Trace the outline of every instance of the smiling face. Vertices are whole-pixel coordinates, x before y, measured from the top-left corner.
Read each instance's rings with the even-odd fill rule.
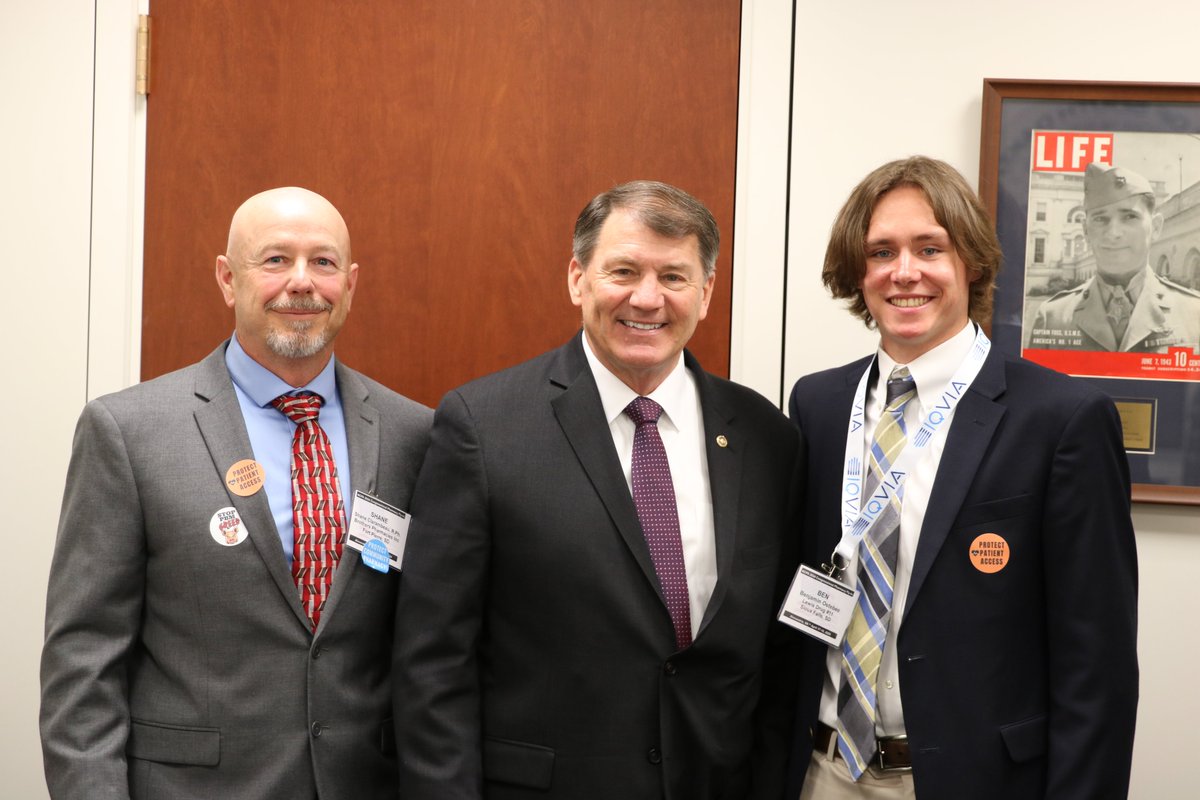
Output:
[[[1147,264],[1150,245],[1161,231],[1163,220],[1162,216],[1153,212],[1145,195],[1134,195],[1086,211],[1085,234],[1090,247],[1095,255],[1098,273],[1110,282],[1126,284],[1133,275]]]
[[[572,302],[582,309],[583,325],[590,346],[601,363],[638,394],[646,395],[653,391],[672,370],[700,320],[705,318],[716,276],[705,278],[696,235],[673,239],[659,234],[642,224],[629,209],[614,208],[601,229],[588,266],[573,258],[568,269],[568,286]]]
[[[932,208],[921,190],[912,186],[902,185],[885,193],[874,206],[866,239],[865,273],[861,285],[866,305],[880,332],[883,349],[899,363],[906,364],[955,335],[967,324],[971,282],[966,268],[947,233],[937,221]]]
[[[216,277],[227,305],[235,310],[237,339],[249,356],[293,386],[309,382],[329,362],[335,338],[348,315],[357,279],[357,264],[351,263],[349,235],[341,215],[323,198],[302,188],[275,189],[252,197],[233,216],[227,253],[217,258]]]

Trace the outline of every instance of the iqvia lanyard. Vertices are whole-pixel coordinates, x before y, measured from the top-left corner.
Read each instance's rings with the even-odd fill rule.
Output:
[[[865,407],[867,384],[877,359],[873,359],[862,376],[856,390],[848,425],[843,475],[843,486],[840,510],[842,535],[829,564],[822,565],[825,572],[836,579],[849,563],[862,537],[877,517],[888,508],[892,496],[902,500],[905,482],[910,467],[934,438],[944,433],[955,408],[980,371],[992,344],[981,329],[977,328],[971,349],[943,392],[931,406],[915,432],[909,436],[906,446],[871,496],[863,500],[862,495],[864,471]]]

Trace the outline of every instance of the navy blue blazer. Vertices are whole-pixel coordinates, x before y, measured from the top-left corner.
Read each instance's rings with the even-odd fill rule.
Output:
[[[900,685],[917,795],[921,800],[1075,798],[1126,798],[1137,704],[1136,620],[1137,564],[1130,510],[1130,482],[1119,418],[1110,398],[1090,385],[993,350],[956,410],[920,533],[904,617],[898,634]],[[815,566],[828,559],[840,535],[838,510],[846,425],[856,385],[870,358],[798,380],[790,399],[790,415],[809,442],[803,547],[804,561]],[[812,751],[808,731],[817,719],[827,648],[812,640],[804,645],[791,789],[798,791]],[[982,533],[999,533],[1009,544],[1010,558],[1003,570],[988,574],[976,568],[968,555],[972,542]]]

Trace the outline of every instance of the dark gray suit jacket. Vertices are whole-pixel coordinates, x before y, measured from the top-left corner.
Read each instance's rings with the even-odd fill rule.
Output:
[[[718,582],[692,646],[675,651],[672,625],[578,335],[565,347],[447,394],[435,417],[431,446],[414,495],[414,516],[403,567],[397,618],[395,688],[403,800],[542,798],[546,800],[706,800],[744,798],[751,792],[751,753],[779,755],[779,739],[754,720],[765,678],[764,655],[780,597],[780,575],[795,566],[790,508],[801,446],[798,434],[775,407],[751,390],[704,373],[689,355],[686,362],[699,383],[715,526]],[[785,704],[768,702],[764,708],[788,713]]]
[[[253,455],[231,379],[225,369],[223,345],[197,365],[90,402],[77,427],[50,578],[42,669],[41,729],[48,786],[53,798],[260,798],[264,800],[395,798],[396,784],[389,673],[393,614],[398,575],[365,568],[355,550],[344,551],[318,631],[311,634],[263,491],[243,498],[227,490],[223,478],[230,465]],[[338,364],[337,371],[355,487],[405,509],[428,441],[431,411]],[[210,537],[209,522],[218,508],[236,507],[250,535],[240,545],[224,547]],[[348,510],[354,495],[343,487]]]

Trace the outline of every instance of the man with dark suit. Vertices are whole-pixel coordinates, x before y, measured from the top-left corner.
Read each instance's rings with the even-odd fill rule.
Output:
[[[390,707],[391,638],[398,573],[371,569],[345,542],[356,489],[399,508],[406,508],[427,442],[432,412],[335,361],[332,346],[349,310],[358,275],[345,222],[328,200],[304,189],[282,188],[255,195],[239,208],[232,220],[227,252],[217,258],[216,279],[236,318],[234,336],[198,364],[88,403],[77,427],[50,578],[42,669],[41,729],[47,781],[51,797],[290,800],[396,798],[396,761]]]
[[[1149,264],[1150,246],[1163,230],[1163,215],[1156,210],[1156,197],[1148,180],[1131,170],[1094,163],[1087,165],[1084,180],[1085,234],[1096,263],[1096,274],[1081,285],[1054,295],[1038,308],[1030,337],[1030,348],[1166,353],[1170,347],[1200,348],[1200,293],[1156,274]]]
[[[1130,517],[1130,486],[1118,415],[1107,396],[1082,382],[993,350],[974,320],[987,319],[1001,254],[989,218],[962,176],[942,162],[916,157],[883,165],[858,184],[835,222],[823,269],[823,283],[881,336],[878,353],[849,365],[804,377],[794,387],[789,410],[809,443],[803,543],[805,564],[829,563],[842,582],[858,589],[845,641],[836,647],[805,637],[790,798],[918,797],[922,800],[1073,798],[1124,798],[1127,792],[1137,699],[1135,542]],[[858,523],[882,508],[896,509],[888,524],[859,533]],[[881,482],[865,477],[877,461],[888,466]],[[855,618],[866,620],[869,635],[855,636]]]
[[[557,350],[448,393],[435,415],[431,446],[416,489],[397,611],[395,699],[402,796],[406,800],[547,798],[551,800],[739,800],[751,796],[751,757],[776,764],[769,774],[779,792],[785,743],[767,714],[755,719],[767,672],[764,657],[782,582],[791,571],[789,509],[801,439],[775,407],[754,392],[706,373],[683,348],[706,313],[713,290],[719,233],[711,214],[696,199],[672,186],[644,181],[621,185],[592,199],[577,220],[567,284],[572,302],[582,309],[583,331]],[[779,699],[762,707],[778,715]]]

